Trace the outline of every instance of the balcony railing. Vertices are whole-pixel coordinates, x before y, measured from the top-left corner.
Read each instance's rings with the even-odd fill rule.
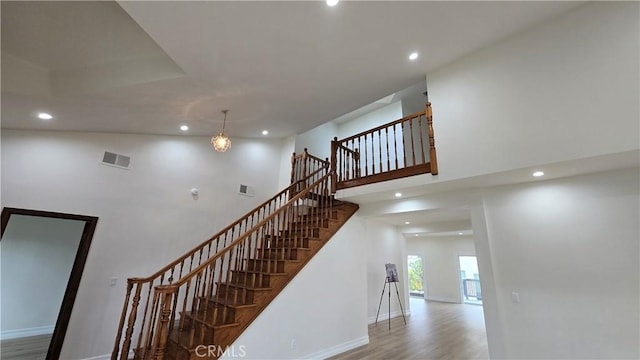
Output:
[[[469,299],[470,296],[478,300],[482,300],[482,294],[481,289],[480,280],[476,279],[463,279],[463,290],[465,299]]]
[[[331,144],[332,191],[362,185],[427,173],[438,174],[432,117],[431,104],[427,103],[425,110],[361,133],[339,140],[335,137]]]

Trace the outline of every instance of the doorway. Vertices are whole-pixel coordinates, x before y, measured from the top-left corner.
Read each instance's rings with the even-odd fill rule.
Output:
[[[423,264],[422,257],[417,255],[407,255],[408,274],[409,292],[410,296],[419,297],[424,298],[424,287],[423,268]]]
[[[459,270],[462,299],[464,303],[482,305],[482,295],[477,260],[477,256],[459,256]]]
[[[3,208],[1,215],[0,243],[2,258],[2,336],[3,358],[23,358],[29,354],[19,352],[35,347],[42,348],[36,358],[55,359],[59,358],[76,295],[98,218],[90,216],[11,208]]]

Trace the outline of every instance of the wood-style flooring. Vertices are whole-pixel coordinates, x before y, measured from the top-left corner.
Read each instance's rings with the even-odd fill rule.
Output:
[[[52,335],[42,335],[16,339],[4,340],[0,342],[0,360],[44,360],[46,357],[49,345]]]
[[[411,315],[406,317],[407,325],[405,325],[401,316],[391,319],[391,330],[389,331],[387,320],[369,325],[369,344],[330,358],[332,360],[389,359],[458,359],[462,360],[471,359],[489,359],[482,306],[465,304],[452,304],[427,301],[416,298],[410,298]]]
[[[445,359],[450,360],[489,359],[482,306],[465,304],[454,304],[431,302],[415,298],[410,299],[411,315],[406,317],[407,325],[404,324],[402,317],[391,318],[391,328],[389,332],[388,320],[383,320],[369,326],[369,344],[331,358],[331,360],[390,359],[419,359],[428,360]],[[5,340],[0,343],[0,360],[45,360],[51,335],[43,335],[28,338]]]

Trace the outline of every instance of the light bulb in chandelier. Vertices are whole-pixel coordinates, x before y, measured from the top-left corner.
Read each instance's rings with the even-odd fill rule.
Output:
[[[230,138],[223,133],[222,132],[215,136],[211,139],[211,143],[212,145],[215,150],[220,152],[224,152],[229,149],[231,145],[231,141]]]
[[[228,110],[221,110],[224,114],[223,126],[222,131],[211,139],[211,143],[214,149],[219,152],[224,152],[229,149],[231,145],[231,141],[229,137],[224,134],[224,130],[226,123],[226,117]]]

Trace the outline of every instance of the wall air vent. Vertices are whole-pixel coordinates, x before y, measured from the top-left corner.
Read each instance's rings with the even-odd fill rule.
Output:
[[[128,169],[130,164],[130,157],[123,155],[110,152],[105,152],[101,164],[115,167],[123,169]]]
[[[255,192],[253,187],[248,185],[242,184],[240,184],[238,193],[241,195],[248,196],[252,197],[255,196]]]

